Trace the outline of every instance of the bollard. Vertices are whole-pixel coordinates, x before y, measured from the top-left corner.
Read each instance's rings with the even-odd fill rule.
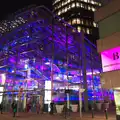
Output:
[[[108,113],[106,108],[105,110],[105,114],[106,120],[108,119]]]
[[[92,108],[92,118],[94,118],[94,108]]]

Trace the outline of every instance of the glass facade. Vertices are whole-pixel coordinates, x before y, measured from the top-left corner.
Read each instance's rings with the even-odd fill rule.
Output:
[[[83,96],[83,100],[85,100],[84,95],[87,95],[88,101],[98,100],[102,100],[102,92],[100,80],[101,66],[100,57],[96,51],[96,47],[84,36],[83,32],[79,33],[73,28],[68,24],[61,19],[55,16],[47,9],[43,7],[38,7],[15,16],[15,18],[11,21],[8,20],[3,22],[0,27],[1,31],[1,35],[0,40],[2,45],[0,51],[1,49],[0,56],[0,83],[3,88],[1,92],[3,97],[1,99],[8,105],[14,100],[18,101],[22,104],[24,109],[26,103],[30,102],[34,103],[40,96],[44,96],[43,97],[44,104],[50,104],[51,100],[57,103],[66,101],[66,96],[65,91],[69,89],[70,91],[70,99],[71,103],[79,101],[78,93],[80,87],[85,89]]]

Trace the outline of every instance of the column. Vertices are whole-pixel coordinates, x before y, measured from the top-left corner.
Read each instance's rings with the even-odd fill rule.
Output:
[[[120,120],[120,90],[114,90],[114,96],[116,108],[116,120]]]

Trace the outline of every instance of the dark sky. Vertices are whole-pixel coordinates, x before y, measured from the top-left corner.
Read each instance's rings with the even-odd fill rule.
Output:
[[[0,5],[0,20],[4,19],[9,15],[14,12],[16,12],[16,11],[29,5],[35,4],[39,6],[39,5],[43,5],[49,8],[50,9],[52,9],[52,0],[1,0]]]

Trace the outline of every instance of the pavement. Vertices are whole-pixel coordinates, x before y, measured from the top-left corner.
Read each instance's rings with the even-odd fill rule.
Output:
[[[12,117],[12,113],[2,113],[4,114],[0,114],[0,120],[65,120],[64,116],[62,115],[57,114],[51,115],[47,113],[42,114],[30,113],[18,113],[17,117],[15,118]],[[106,120],[104,113],[98,113],[100,112],[96,113],[95,114],[94,118],[90,117],[92,116],[91,113],[83,113],[82,118],[80,119],[79,114],[80,113],[70,113],[72,114],[65,119],[67,119],[71,120]],[[114,113],[110,113],[109,115],[108,113],[108,120],[116,120],[115,115]]]

